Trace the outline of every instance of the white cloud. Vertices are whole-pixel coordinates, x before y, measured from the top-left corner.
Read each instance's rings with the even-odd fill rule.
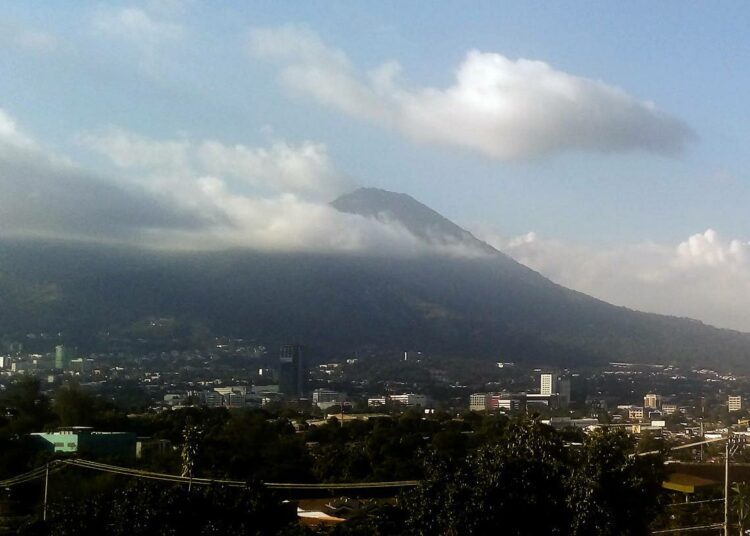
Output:
[[[105,131],[85,134],[79,137],[79,141],[85,146],[108,158],[114,164],[120,168],[140,170],[153,170],[175,174],[186,174],[191,171],[192,165],[190,157],[191,143],[186,139],[172,140],[154,140],[139,136],[117,128],[111,128]]]
[[[736,239],[724,239],[716,231],[709,229],[703,233],[695,234],[676,245],[668,245],[649,242],[599,249],[542,238],[533,233],[509,239],[485,230],[477,230],[478,235],[522,263],[536,270],[558,283],[615,304],[646,311],[695,318],[716,325],[750,332],[750,317],[747,313],[747,304],[750,300],[750,242]]]
[[[435,240],[420,240],[401,225],[385,218],[370,218],[339,212],[326,203],[333,196],[352,186],[334,167],[324,145],[306,141],[297,145],[277,140],[268,147],[228,146],[217,141],[153,140],[117,129],[79,136],[80,143],[105,156],[108,170],[94,172],[46,151],[18,128],[12,118],[0,108],[0,235],[53,237],[122,242],[169,249],[218,249],[239,247],[273,251],[348,252],[376,255],[413,255],[433,253],[455,256],[478,255],[464,244]]]
[[[220,177],[233,185],[237,190],[276,194],[289,193],[309,199],[328,201],[354,187],[353,183],[336,170],[324,144],[307,141],[294,145],[282,140],[276,140],[268,147],[254,147],[240,144],[226,145],[214,139],[194,142],[187,139],[167,140],[152,140],[113,127],[106,132],[90,133],[80,137],[83,144],[109,158],[117,167],[136,171],[146,185],[161,181],[175,186],[188,177],[209,176]]]
[[[152,6],[146,7],[127,6],[115,9],[102,7],[95,12],[93,18],[93,28],[98,33],[119,40],[136,49],[140,55],[141,66],[145,69],[153,72],[157,69],[162,54],[165,48],[183,40],[186,34],[185,27],[178,21],[171,17],[172,13],[167,10]]]
[[[0,235],[32,235],[114,240],[131,239],[141,231],[176,228],[192,229],[208,224],[210,218],[205,214],[190,213],[181,209],[161,196],[148,194],[134,185],[117,183],[106,176],[82,168],[66,158],[47,152],[26,134],[20,131],[11,117],[0,108]]]
[[[33,141],[19,130],[14,119],[1,108],[0,109],[0,147],[29,147],[34,145]]]
[[[35,30],[27,30],[17,34],[15,41],[21,48],[38,51],[52,51],[58,49],[58,39],[53,35],[46,32]]]
[[[125,39],[144,46],[151,46],[160,42],[178,40],[184,36],[184,28],[179,24],[168,21],[160,21],[150,15],[146,10],[136,7],[124,7],[114,11],[99,11],[94,18],[95,27],[102,32]]]
[[[457,70],[455,83],[448,88],[408,87],[399,82],[400,66],[395,62],[388,62],[367,74],[360,73],[343,51],[328,46],[313,32],[293,25],[277,28],[254,29],[250,34],[250,49],[253,56],[279,64],[281,82],[294,93],[310,96],[323,104],[355,117],[398,130],[417,142],[442,144],[465,148],[499,160],[526,159],[569,151],[622,152],[637,150],[669,155],[680,152],[695,135],[683,122],[656,108],[652,103],[639,101],[622,90],[599,81],[579,77],[556,70],[544,62],[524,59],[512,60],[500,54],[471,50]]]
[[[226,145],[218,141],[153,140],[117,129],[80,136],[82,143],[108,158],[130,182],[161,198],[168,198],[179,207],[192,212],[211,214],[217,224],[195,229],[156,229],[144,237],[154,244],[193,249],[244,247],[275,251],[348,252],[410,255],[430,252],[454,256],[476,256],[481,253],[463,244],[436,239],[428,243],[416,237],[401,225],[386,218],[368,218],[339,212],[327,204],[333,197],[353,188],[353,184],[339,173],[331,161],[325,145],[307,141],[296,145],[277,140],[268,147],[254,147],[243,145]]]
[[[329,157],[327,147],[323,144],[306,141],[295,147],[284,141],[277,141],[267,148],[250,147],[243,145],[227,146],[216,141],[205,141],[198,147],[198,157],[207,173],[231,177],[253,186],[270,187],[278,191],[291,192],[321,200],[328,201],[352,188],[352,183],[335,170]]]
[[[293,26],[285,26],[280,28],[270,29],[255,29],[250,34],[250,45],[252,53],[258,57],[285,65],[281,73],[282,80],[287,87],[297,92],[310,95],[322,103],[340,110],[356,117],[389,123],[392,119],[392,112],[384,101],[385,95],[379,95],[367,82],[359,79],[359,73],[344,52],[328,47],[315,33]]]
[[[56,51],[59,46],[59,41],[57,37],[51,33],[42,30],[23,27],[17,24],[6,21],[0,21],[0,46],[8,46],[17,49],[40,53]]]

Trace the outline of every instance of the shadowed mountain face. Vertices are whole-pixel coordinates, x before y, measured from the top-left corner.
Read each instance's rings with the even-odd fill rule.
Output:
[[[750,365],[750,335],[710,327],[692,320],[642,313],[614,306],[559,286],[516,262],[409,197],[367,188],[343,197],[332,203],[339,210],[398,222],[424,240],[436,243],[462,243],[480,250],[485,254],[464,258],[434,255],[397,257],[338,254],[265,253],[254,251],[171,253],[67,242],[0,241],[0,332],[17,338],[30,331],[65,332],[72,343],[93,347],[98,331],[115,332],[151,317],[173,317],[187,324],[200,324],[215,333],[255,339],[271,347],[294,339],[320,350],[321,356],[356,351],[379,353],[416,349],[436,354],[572,366],[619,361],[694,363],[721,367]]]

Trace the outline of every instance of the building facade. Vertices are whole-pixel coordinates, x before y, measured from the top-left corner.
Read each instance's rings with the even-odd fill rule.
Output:
[[[470,402],[469,407],[470,411],[485,411],[489,409],[489,395],[486,393],[475,393],[470,395]]]
[[[279,389],[281,393],[288,397],[298,398],[304,396],[306,389],[306,371],[304,362],[303,349],[300,345],[295,344],[281,346],[279,357],[279,370],[278,374],[279,382]]]
[[[727,401],[728,411],[732,412],[741,410],[743,406],[742,396],[736,395],[729,395]]]
[[[548,395],[556,394],[557,391],[556,378],[555,374],[549,373],[542,373],[540,379],[540,394],[550,396]]]
[[[639,407],[633,406],[628,409],[628,417],[631,421],[635,420],[636,421],[640,421],[644,419],[644,407]]]
[[[418,406],[426,407],[427,403],[427,398],[425,395],[410,393],[406,394],[392,395],[388,398],[391,402],[411,407]]]
[[[97,432],[88,427],[69,427],[50,433],[34,433],[29,435],[39,441],[45,450],[56,453],[63,453],[111,457],[130,458],[136,455],[136,435],[128,432]]]
[[[342,404],[345,399],[343,393],[325,388],[321,388],[319,389],[315,389],[312,393],[312,403],[321,409],[327,409],[330,407]]]
[[[653,393],[649,393],[644,396],[644,402],[643,407],[646,409],[659,409],[661,406],[661,396],[657,394]]]

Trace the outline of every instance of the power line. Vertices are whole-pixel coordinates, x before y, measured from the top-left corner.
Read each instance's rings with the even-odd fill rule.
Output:
[[[45,477],[50,473],[58,471],[65,466],[70,466],[136,478],[169,482],[181,484],[210,485],[221,485],[231,487],[248,487],[248,482],[236,480],[187,477],[179,475],[149,471],[119,466],[77,458],[67,459],[55,460],[25,473],[0,481],[0,487],[7,488],[33,481]],[[278,483],[266,482],[261,484],[269,489],[288,490],[335,490],[378,489],[412,487],[418,485],[420,481],[412,480],[390,481],[355,483]],[[651,534],[664,534],[705,530],[723,529],[724,524],[720,523],[715,524],[654,531]],[[666,505],[670,507],[684,506],[723,501],[725,499],[710,499]]]
[[[666,507],[678,507],[692,505],[702,504],[716,502],[723,502],[724,500],[722,497],[717,499],[713,499],[694,501],[678,503],[674,503],[666,505]]]
[[[687,527],[681,528],[659,530],[650,532],[653,534],[666,534],[678,532],[702,531],[705,530],[717,530],[725,528],[723,523],[715,523],[708,525]]]
[[[209,485],[219,485],[231,487],[248,487],[248,482],[239,480],[217,479],[191,477],[184,477],[179,475],[142,470],[108,464],[77,458],[58,460],[50,463],[50,469],[58,470],[65,465],[136,478],[169,482],[182,484]],[[282,483],[266,482],[261,484],[269,489],[290,490],[338,490],[379,489],[413,487],[420,482],[416,480],[371,482],[357,483]],[[36,480],[45,476],[46,470],[44,466],[0,482],[0,487],[9,487]]]

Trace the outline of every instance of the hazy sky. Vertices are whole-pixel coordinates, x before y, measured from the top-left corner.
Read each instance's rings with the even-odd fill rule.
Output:
[[[216,2],[158,0],[139,2],[0,2],[0,225],[4,234],[55,234],[97,239],[168,240],[185,247],[217,243],[275,249],[372,249],[417,247],[402,229],[333,213],[323,203],[361,184],[408,193],[556,281],[619,304],[660,312],[691,316],[721,325],[750,330],[750,228],[748,224],[750,119],[750,6],[745,2],[514,2]]]

